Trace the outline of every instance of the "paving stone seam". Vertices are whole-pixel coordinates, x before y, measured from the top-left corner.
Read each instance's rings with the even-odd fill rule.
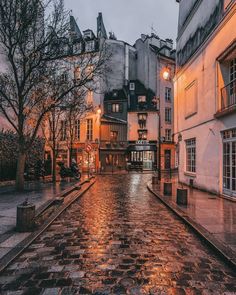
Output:
[[[7,254],[0,259],[0,275],[12,261],[16,259],[20,254],[34,242],[36,238],[38,238],[61,214],[79,198],[89,190],[91,186],[93,186],[96,181],[97,180],[93,180],[93,181],[89,183],[87,187],[74,196],[71,200],[69,200],[50,217],[37,231],[32,233],[25,239],[8,252]],[[89,182],[86,180],[80,184],[85,184]]]
[[[147,186],[148,190],[154,195],[168,208],[174,213],[186,224],[197,233],[199,237],[205,241],[210,247],[214,249],[219,256],[232,268],[236,271],[236,266],[235,253],[228,247],[214,238],[211,233],[210,233],[203,227],[197,223],[192,219],[184,212],[173,203],[172,201],[168,201],[164,199],[161,195],[154,191],[151,187],[151,183],[148,183]]]

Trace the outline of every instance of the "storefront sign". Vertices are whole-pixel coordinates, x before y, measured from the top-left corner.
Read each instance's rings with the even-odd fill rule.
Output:
[[[141,145],[145,145],[149,144],[149,141],[147,140],[140,140],[136,141],[136,144]]]

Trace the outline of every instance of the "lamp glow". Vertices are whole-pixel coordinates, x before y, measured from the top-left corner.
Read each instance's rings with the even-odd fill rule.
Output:
[[[163,79],[165,80],[169,80],[170,78],[170,72],[168,70],[164,70],[163,75]]]

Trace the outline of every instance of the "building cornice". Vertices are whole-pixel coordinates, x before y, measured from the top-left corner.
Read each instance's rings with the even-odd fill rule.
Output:
[[[195,13],[199,7],[203,0],[199,0],[194,4],[193,8],[189,14],[184,22],[182,27],[178,33],[178,35],[176,40],[178,43],[178,41],[182,35],[186,28],[190,22]]]

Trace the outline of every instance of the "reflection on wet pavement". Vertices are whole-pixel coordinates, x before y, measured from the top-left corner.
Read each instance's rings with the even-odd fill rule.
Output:
[[[235,274],[221,261],[176,217],[165,208],[146,188],[146,182],[150,179],[150,175],[133,174],[131,175],[118,175],[99,177],[95,185],[80,199],[69,208],[15,261],[5,270],[0,279],[0,283],[3,294],[8,291],[19,292],[11,294],[154,294],[208,294],[221,295],[225,292],[236,292]]]

